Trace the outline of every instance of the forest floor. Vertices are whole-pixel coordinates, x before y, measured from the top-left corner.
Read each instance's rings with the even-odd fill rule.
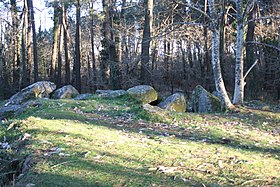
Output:
[[[153,187],[164,186],[168,187],[181,186],[280,186],[280,113],[274,111],[268,106],[262,106],[257,109],[244,107],[237,113],[198,114],[190,113],[170,113],[162,115],[148,113],[144,111],[141,105],[130,98],[126,96],[118,99],[103,99],[96,97],[86,101],[66,100],[41,100],[41,106],[32,108],[16,118],[3,122],[0,126],[0,142],[6,142],[11,147],[7,149],[0,149],[0,186],[8,186],[7,181],[12,181],[10,186],[41,186],[52,187],[65,186],[69,187],[100,186],[136,186]]]

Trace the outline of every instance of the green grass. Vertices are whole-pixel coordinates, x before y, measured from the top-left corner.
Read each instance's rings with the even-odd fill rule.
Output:
[[[12,149],[7,151],[0,149],[1,154],[6,160],[19,159],[21,168],[28,155],[32,157],[32,166],[29,171],[15,180],[17,186],[25,186],[30,183],[39,186],[153,186],[256,186],[280,186],[280,131],[279,126],[280,120],[279,113],[257,110],[244,109],[240,113],[230,114],[216,114],[170,113],[166,118],[145,112],[137,102],[126,96],[118,99],[103,99],[95,97],[91,100],[84,101],[66,100],[42,100],[42,106],[30,109],[17,118],[6,122],[0,126],[0,141],[5,136],[8,142],[12,144]],[[31,136],[22,141],[22,137],[26,133]],[[0,169],[0,173],[5,173],[9,168]],[[59,148],[60,152],[54,153],[55,148]],[[4,185],[4,177],[0,184]]]

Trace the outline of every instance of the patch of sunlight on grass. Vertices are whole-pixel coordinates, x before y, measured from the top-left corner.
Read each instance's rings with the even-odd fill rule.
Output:
[[[23,186],[29,183],[33,183],[37,186],[204,186],[270,186],[276,186],[280,185],[279,150],[279,135],[271,134],[263,129],[254,126],[254,119],[247,120],[242,117],[228,114],[184,114],[170,113],[171,119],[166,125],[163,118],[157,121],[157,116],[144,112],[141,106],[136,102],[126,97],[116,99],[104,99],[98,98],[88,101],[62,100],[43,100],[41,108],[32,108],[19,117],[20,131],[31,135],[27,149],[32,154],[34,161],[33,166],[29,172],[20,179],[19,184]],[[145,121],[137,119],[147,119]]]

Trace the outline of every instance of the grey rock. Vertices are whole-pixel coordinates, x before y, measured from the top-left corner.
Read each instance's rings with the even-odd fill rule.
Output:
[[[66,99],[75,98],[78,94],[79,96],[79,92],[71,85],[65,85],[67,86],[63,86],[63,87],[56,90],[54,92],[52,95],[52,99]]]
[[[87,93],[85,94],[80,94],[73,99],[75,100],[89,100],[93,98],[93,94]]]
[[[56,85],[54,83],[47,81],[39,81],[41,82],[37,82],[23,89],[19,92],[12,96],[5,105],[5,106],[12,105],[16,105],[21,104],[31,99],[49,97],[50,93],[51,93],[56,89]]]
[[[1,108],[0,109],[0,120],[6,119],[7,118],[11,118],[19,115],[25,111],[29,108],[32,107],[36,107],[41,105],[41,102],[38,100],[30,100],[32,101],[28,101],[20,105],[11,105],[5,106]]]
[[[172,111],[179,112],[185,112],[186,110],[186,100],[184,94],[180,93],[176,93],[168,97],[162,102],[158,105],[160,108]]]
[[[188,105],[189,105],[189,109],[193,112],[197,112],[201,113],[210,112],[208,113],[215,112],[220,112],[221,110],[221,103],[219,98],[214,96],[203,88],[202,86],[198,85],[193,91],[189,102]]]
[[[127,93],[137,100],[144,104],[150,103],[157,100],[158,98],[158,94],[154,88],[148,85],[140,85],[131,88],[127,90]]]
[[[105,98],[113,98],[120,97],[128,93],[124,90],[96,90],[96,94],[100,97]]]

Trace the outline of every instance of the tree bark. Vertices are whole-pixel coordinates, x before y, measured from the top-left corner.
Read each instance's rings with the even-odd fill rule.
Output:
[[[109,82],[110,86],[114,89],[120,88],[120,83],[118,80],[119,75],[118,68],[118,62],[117,53],[114,41],[113,24],[112,4],[112,0],[103,0],[103,11],[105,15],[105,19],[103,23],[104,35],[105,45],[107,58],[106,61],[108,62],[102,62],[109,64],[110,74],[110,78]]]
[[[34,65],[33,69],[34,77],[34,82],[37,82],[38,80],[38,60],[37,43],[36,31],[35,22],[34,13],[33,0],[27,0],[28,9],[30,13],[31,19],[32,32],[33,46],[33,61]]]
[[[70,66],[70,35],[69,31],[68,20],[67,9],[65,7],[65,2],[63,2],[62,7],[62,21],[64,32],[64,44],[65,62],[65,84],[70,84],[71,79]]]
[[[244,27],[242,5],[243,5],[242,0],[236,0],[236,7],[237,15],[236,13],[237,25],[236,45],[236,55],[235,74],[235,86],[234,93],[233,104],[243,104],[244,98],[244,85],[245,87],[243,75],[244,67],[244,62],[243,58],[244,54],[243,48],[244,50]]]
[[[76,0],[76,26],[75,43],[75,56],[73,70],[73,83],[75,88],[80,92],[81,92],[81,74],[80,72],[81,64],[80,60],[81,56],[80,42],[81,34],[81,29],[80,10],[81,6],[80,4],[80,0]]]
[[[22,73],[22,80],[21,85],[22,87],[26,87],[28,84],[27,78],[28,76],[27,66],[26,49],[27,51],[26,44],[26,40],[27,34],[26,30],[27,26],[27,18],[28,14],[27,11],[28,9],[26,0],[24,0],[23,17],[23,26],[22,30],[21,45],[21,55]]]
[[[53,5],[54,7],[54,15],[53,19],[54,23],[53,38],[53,45],[52,50],[51,63],[50,76],[50,80],[55,82],[56,66],[57,62],[58,50],[58,45],[59,27],[59,8],[58,1],[56,0]]]
[[[250,44],[250,42],[254,41],[255,29],[255,22],[254,20],[256,12],[256,6],[254,6],[252,10],[250,12],[248,16],[248,21],[249,19],[246,35],[246,48],[245,46],[246,54],[246,69],[249,69],[254,63],[256,58],[254,53],[255,49],[255,48],[254,44]],[[251,98],[252,98],[256,97],[255,78],[255,73],[253,70],[251,74],[247,79],[247,86],[245,87],[249,88],[246,90],[248,95],[248,92]]]
[[[93,29],[94,24],[94,20],[93,5],[93,1],[91,1],[90,6],[90,32],[91,48],[91,57],[92,71],[91,71],[92,73],[93,85],[97,84],[96,83],[96,79],[97,81],[96,76],[97,78],[96,72],[97,74],[96,70],[96,66],[95,51],[94,36],[95,38],[94,33],[94,27]],[[93,87],[94,91],[96,90],[95,86]]]
[[[11,8],[12,25],[13,45],[13,88],[17,90],[21,89],[20,88],[20,75],[21,77],[20,70],[20,56],[19,51],[20,53],[19,46],[19,19],[18,15],[17,4],[16,0],[10,0]]]
[[[153,21],[153,0],[144,0],[146,8],[145,13],[145,21],[144,26],[142,43],[141,50],[141,67],[140,78],[143,83],[148,83],[150,75],[149,68],[149,56],[151,37]]]
[[[211,21],[210,25],[212,32],[212,66],[214,75],[216,90],[220,95],[221,96],[223,105],[228,109],[232,109],[234,107],[231,102],[228,96],[223,79],[221,70],[220,61],[220,34],[219,26],[218,13],[215,7],[215,0],[209,0],[209,6]]]
[[[57,75],[56,82],[58,87],[60,87],[62,84],[62,59],[63,45],[64,41],[63,43],[64,37],[64,30],[62,24],[62,14],[60,17],[60,24],[59,29],[60,31],[59,36],[59,40],[58,57],[58,62]]]
[[[32,24],[31,11],[30,13],[29,8],[27,4],[27,0],[26,0],[28,19],[27,36],[27,84],[30,84],[32,81],[31,75],[32,73]]]

